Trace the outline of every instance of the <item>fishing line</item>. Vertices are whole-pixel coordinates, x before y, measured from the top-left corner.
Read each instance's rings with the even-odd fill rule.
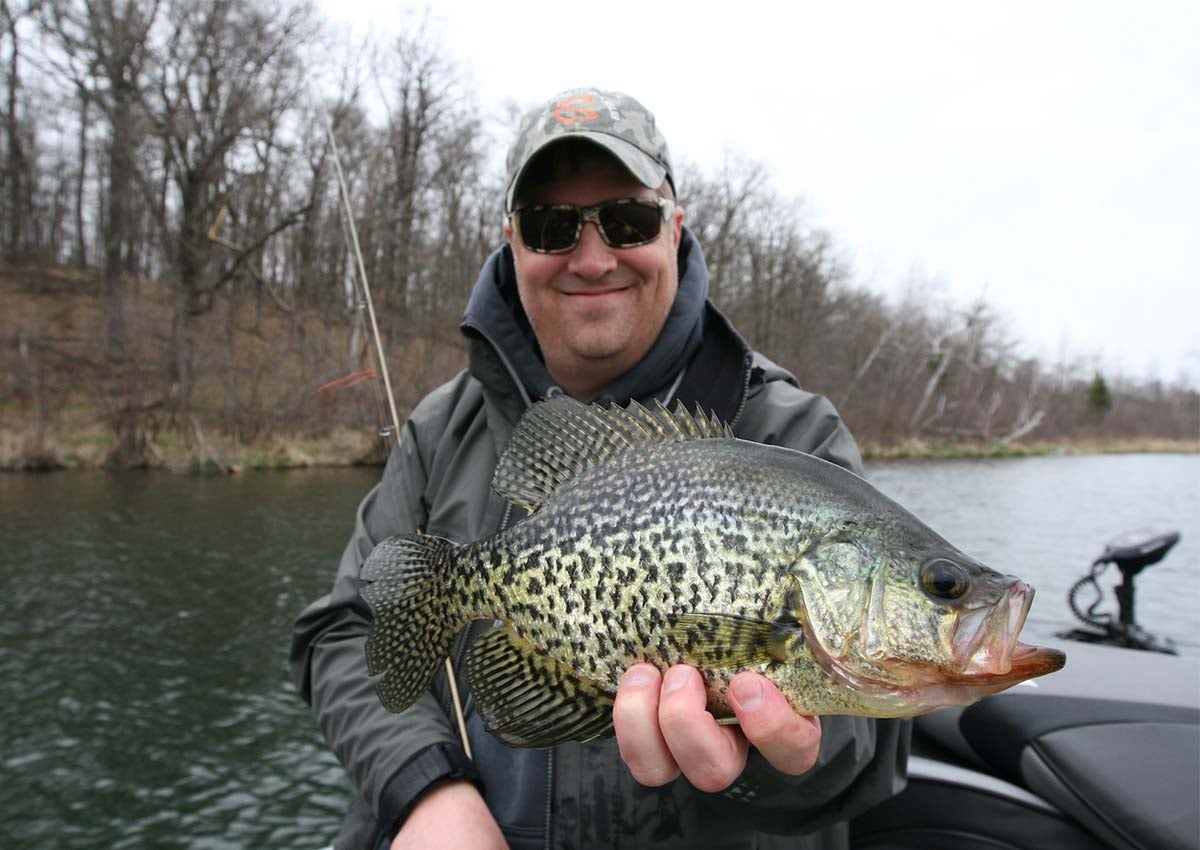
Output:
[[[354,276],[355,290],[369,318],[371,334],[374,342],[375,358],[385,393],[391,422],[385,421],[379,432],[385,439],[392,434],[398,446],[401,436],[401,427],[379,330],[368,280],[353,215],[348,188],[340,161],[340,154],[328,111],[321,106],[320,111],[323,118],[338,182],[346,231],[348,231],[358,274]],[[467,757],[473,760],[455,674],[451,660],[448,656],[445,660],[445,671],[462,745]]]

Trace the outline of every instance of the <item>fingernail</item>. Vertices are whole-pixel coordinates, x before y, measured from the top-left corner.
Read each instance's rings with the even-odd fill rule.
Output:
[[[688,681],[691,675],[691,669],[681,666],[672,668],[666,673],[663,686],[662,693],[665,694],[675,691],[684,686]]]
[[[763,688],[760,680],[754,676],[742,676],[734,680],[731,687],[733,696],[739,707],[745,710],[756,710],[763,702]]]
[[[655,670],[646,666],[639,665],[631,668],[622,676],[621,683],[622,686],[641,686],[650,683],[655,678]]]

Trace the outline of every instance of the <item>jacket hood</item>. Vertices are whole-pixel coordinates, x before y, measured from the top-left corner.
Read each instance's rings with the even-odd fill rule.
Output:
[[[648,353],[630,370],[613,381],[593,401],[624,404],[633,398],[647,403],[655,398],[667,401],[685,368],[702,344],[709,276],[701,248],[691,231],[684,227],[678,252],[679,285],[676,297],[663,329]],[[479,335],[491,345],[530,402],[563,392],[546,369],[532,328],[519,299],[511,249],[506,244],[493,253],[485,263],[474,286],[460,328],[465,335]]]

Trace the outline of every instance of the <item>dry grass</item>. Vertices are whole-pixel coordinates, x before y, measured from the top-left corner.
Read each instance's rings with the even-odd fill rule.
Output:
[[[196,457],[187,434],[164,431],[152,437],[148,448],[149,466],[179,473],[222,471],[236,472],[245,469],[272,469],[380,465],[385,461],[389,446],[375,431],[339,428],[321,437],[273,435],[249,446],[222,436],[209,437],[209,441],[221,463],[210,468]],[[100,469],[107,465],[112,446],[112,436],[104,427],[95,426],[50,435],[37,433],[32,429],[0,428],[0,471],[43,471],[69,469]]]
[[[345,315],[302,311],[285,315],[268,301],[217,299],[208,312],[192,318],[196,336],[195,381],[188,410],[181,414],[170,378],[173,294],[168,288],[146,281],[125,282],[126,359],[116,366],[104,362],[105,315],[96,274],[50,269],[0,269],[0,470],[99,468],[114,462],[184,471],[343,465],[381,462],[387,454],[377,433],[381,410],[373,382],[317,393],[319,386],[366,366],[370,355],[361,347],[356,359],[350,352],[351,327]],[[465,365],[461,345],[413,334],[395,343],[389,357],[402,417],[426,393]],[[132,450],[113,436],[119,423],[132,426]]]

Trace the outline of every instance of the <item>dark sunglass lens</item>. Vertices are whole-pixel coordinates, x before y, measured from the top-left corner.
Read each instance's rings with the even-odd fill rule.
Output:
[[[609,243],[615,246],[629,246],[650,242],[658,237],[663,219],[657,205],[653,206],[633,203],[626,203],[602,208],[599,212],[600,220]]]
[[[535,251],[556,251],[572,247],[576,240],[576,235],[579,225],[579,214],[576,210],[550,207],[528,209],[521,211],[519,225],[522,238],[528,248]]]

